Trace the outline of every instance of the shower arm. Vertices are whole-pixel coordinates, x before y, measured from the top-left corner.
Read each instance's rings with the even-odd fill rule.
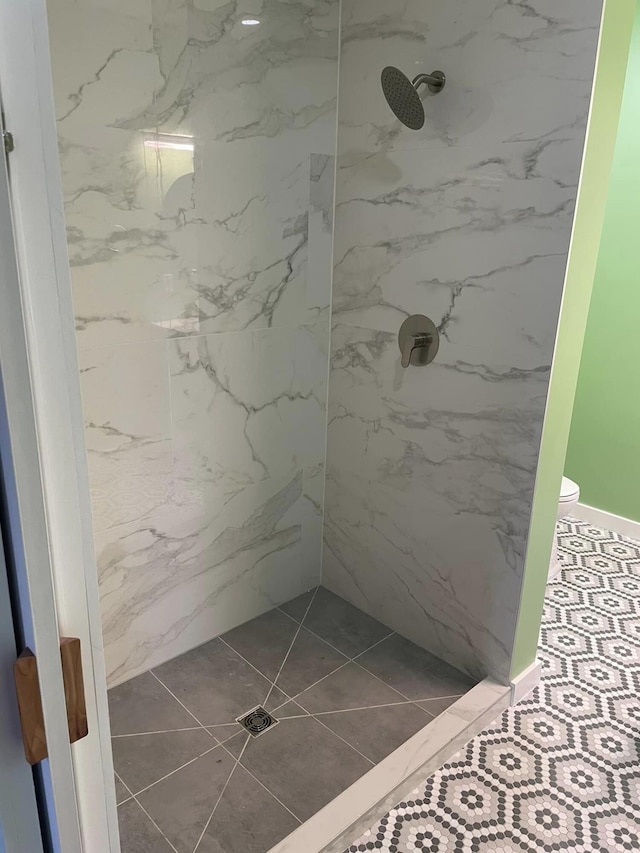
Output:
[[[417,89],[420,85],[427,85],[431,92],[440,92],[444,87],[446,80],[444,73],[439,71],[435,71],[430,74],[425,73],[418,74],[412,81],[412,85]]]

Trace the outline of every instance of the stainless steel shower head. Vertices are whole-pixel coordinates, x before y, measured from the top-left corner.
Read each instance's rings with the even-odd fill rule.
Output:
[[[446,80],[444,73],[440,71],[435,71],[430,74],[420,74],[412,81],[396,67],[388,66],[383,69],[381,76],[381,82],[384,95],[391,109],[399,120],[410,129],[419,130],[424,126],[425,116],[423,104],[418,91],[420,85],[427,84],[431,92],[436,93],[440,92],[444,87]]]

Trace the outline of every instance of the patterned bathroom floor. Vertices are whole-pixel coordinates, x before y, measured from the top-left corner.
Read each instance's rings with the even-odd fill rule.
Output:
[[[406,853],[416,851],[435,853],[506,851],[595,851],[605,853],[640,849],[640,543],[575,520],[566,520],[561,527],[561,557],[564,567],[560,578],[548,587],[539,655],[543,665],[543,681],[527,700],[506,711],[495,725],[472,740],[468,746],[348,848],[347,853],[372,850]]]

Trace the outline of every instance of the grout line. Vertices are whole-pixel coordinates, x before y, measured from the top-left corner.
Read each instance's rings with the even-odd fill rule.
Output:
[[[300,626],[304,623],[287,613],[279,606],[275,609],[277,609],[285,616],[295,624]],[[303,620],[308,614],[308,608],[303,617]],[[315,593],[319,587],[316,587],[313,592]]]
[[[216,745],[206,750],[158,779],[136,792],[133,796],[136,797],[153,787],[160,782],[168,778],[172,775],[188,766],[202,757],[214,751],[220,744],[216,742]]]
[[[169,733],[188,731],[196,731],[203,727],[199,725],[197,726],[166,730],[158,730],[152,731],[136,732],[118,735],[111,735],[112,740],[117,739],[133,737],[137,737],[145,735],[151,735]]]
[[[407,701],[390,703],[386,703],[378,705],[363,706],[351,708],[345,708],[328,711],[310,712],[310,715],[315,717],[320,716],[342,713],[346,713],[354,711],[374,710],[380,708],[395,707],[409,705],[415,705],[415,702],[409,700]],[[436,717],[423,709],[416,706],[421,711],[433,719]]]
[[[366,760],[372,767],[376,767],[376,763],[374,762],[361,752],[352,744],[350,743],[344,738],[335,732],[323,722],[314,716],[313,718],[325,729],[344,743]]]
[[[225,739],[221,741],[218,738],[219,745],[223,745],[232,739],[236,737],[244,731],[242,727],[235,721],[238,730],[232,734],[228,735]]]
[[[351,708],[345,708],[328,711],[312,712],[307,712],[303,714],[289,716],[279,719],[278,722],[286,722],[293,719],[306,719],[310,717],[316,718],[320,716],[327,716],[337,714],[348,713],[354,711],[375,710],[379,708],[397,707],[408,705],[416,705],[415,702],[409,700],[400,702],[368,706],[363,706]],[[430,722],[437,716],[417,706],[418,710],[423,712]]]
[[[310,716],[310,712],[309,712],[302,706],[292,700],[289,700],[298,706],[300,713],[284,717],[278,717],[278,722],[282,722],[289,719],[307,717],[305,716]],[[275,717],[277,711],[285,707],[288,703],[282,703],[279,707],[271,712]]]
[[[217,638],[236,654],[254,670],[266,680],[267,680],[272,688],[276,686],[275,682],[240,653],[229,643],[220,636]],[[277,689],[286,696],[289,695],[279,687]]]
[[[232,768],[219,796],[207,821],[198,839],[194,848],[193,853],[197,853],[196,852],[208,828],[218,806],[221,801],[235,771],[247,747],[250,735],[247,735],[247,739],[238,757],[231,756],[235,759],[235,763]],[[229,754],[227,750],[223,747],[224,751]]]
[[[287,811],[292,815],[300,825],[302,823],[301,819],[289,808],[256,776],[243,764],[241,764],[242,769],[246,772],[266,791]],[[231,755],[233,754],[223,745],[223,748]]]
[[[294,715],[279,719],[278,718],[278,723],[286,722],[290,720],[297,719],[306,719],[312,716],[309,712],[304,714]]]
[[[275,608],[286,616],[292,621],[301,626],[308,613],[310,608],[309,605],[302,618],[302,620],[298,620],[285,611],[283,608],[284,605],[279,605]],[[313,588],[300,595],[304,595],[309,593],[313,593],[312,599],[311,603],[313,603],[313,599],[321,585],[319,584]],[[291,603],[289,602],[285,602],[284,604]]]
[[[347,660],[342,664],[303,690],[293,696],[287,701],[294,701],[298,705],[297,700],[303,693],[319,684],[323,681],[348,665],[351,661]],[[278,709],[284,706],[288,702],[283,702],[272,713],[276,714]]]
[[[136,797],[133,797],[134,800],[143,812],[158,831],[170,847],[176,853],[180,853],[177,849],[167,837],[162,830],[149,813],[139,801]]]
[[[132,799],[138,806],[146,816],[175,853],[179,853],[176,848],[166,836],[162,830],[134,794],[132,794],[130,789],[124,782],[120,776],[114,771],[116,777],[131,795],[131,798],[124,802],[128,802]]]
[[[333,670],[304,689],[291,697],[288,701],[293,701],[297,704],[297,699],[307,691],[312,689],[326,679],[345,667],[350,663],[354,663],[362,669],[374,677],[388,688],[394,690],[394,688],[392,688],[376,676],[375,676],[359,664],[357,664],[356,660],[347,658],[344,663],[341,664]],[[364,654],[368,651],[393,635],[391,634],[374,643],[371,647],[369,647],[359,654]],[[399,691],[394,691],[404,698],[407,702],[422,701],[420,700],[411,700]],[[276,714],[278,709],[284,706],[288,702],[283,702],[272,712]]]
[[[379,677],[373,673],[357,662],[357,660],[353,660],[352,662],[363,671],[367,673],[373,677],[386,687],[392,690],[397,693],[408,701],[414,701],[407,696],[399,690],[390,686],[389,684]]]
[[[161,680],[153,671],[154,670],[149,670],[153,676],[164,688],[189,714],[198,724],[202,728],[206,731],[209,736],[215,739],[212,733],[209,732],[207,728],[189,709]]]
[[[292,616],[284,611],[279,605],[276,609],[294,623],[298,625],[303,624],[300,622]]]
[[[350,659],[354,661],[358,658],[367,653],[385,641],[396,635],[396,631],[391,631],[389,634],[377,641],[367,648]]]
[[[323,637],[316,633],[303,623],[299,623],[292,617],[282,611],[290,620],[302,627],[309,633],[327,645],[332,649],[344,657],[349,661],[355,661],[356,658],[367,653],[378,645],[396,634],[396,632],[392,631],[353,657],[350,657]]]
[[[416,699],[410,701],[417,702],[421,702],[438,701],[444,699],[456,699],[460,698],[465,695],[467,691],[464,693],[460,693],[447,695],[443,696],[431,697],[424,699]]]
[[[311,609],[320,586],[317,586],[314,591],[312,598],[301,621],[299,622],[280,608],[276,608],[294,623],[298,625],[298,630],[294,636],[284,661],[274,681],[270,679],[229,644],[222,640],[230,648],[272,684],[288,697],[288,701],[295,701],[305,692],[344,667],[348,663],[353,663],[386,687],[396,693],[409,703],[414,703],[452,697],[448,696],[429,697],[429,699],[412,699],[397,688],[392,686],[358,662],[358,659],[372,650],[393,636],[398,632],[392,631],[353,657],[349,658],[338,648],[306,626],[305,621]],[[320,679],[296,694],[290,696],[276,683],[297,638],[302,628],[316,638],[327,645],[336,652],[346,658],[345,662]],[[275,713],[280,708],[287,703],[283,702],[272,712]],[[456,697],[465,694],[455,694]],[[404,704],[402,703],[387,703],[391,704]],[[382,707],[380,706],[367,706],[371,707]],[[271,695],[271,690],[267,698]]]
[[[130,796],[120,802],[117,802],[117,807],[118,807],[133,798],[133,795],[130,789],[124,782],[120,776],[119,776],[114,769],[114,776],[126,790]]]
[[[263,704],[265,707],[281,674],[302,628],[305,620],[315,600],[319,587],[316,587],[315,591],[314,591],[301,623],[299,625],[292,639],[287,652],[265,699]],[[290,700],[293,697],[289,697]]]

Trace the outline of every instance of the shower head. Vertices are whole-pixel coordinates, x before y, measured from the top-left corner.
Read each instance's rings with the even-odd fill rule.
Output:
[[[444,73],[436,70],[430,74],[420,74],[412,81],[400,70],[392,66],[388,66],[383,69],[381,76],[381,82],[384,95],[392,111],[401,122],[410,129],[419,130],[424,126],[425,116],[423,104],[418,91],[420,85],[427,84],[431,92],[438,93],[443,89],[446,81]]]

